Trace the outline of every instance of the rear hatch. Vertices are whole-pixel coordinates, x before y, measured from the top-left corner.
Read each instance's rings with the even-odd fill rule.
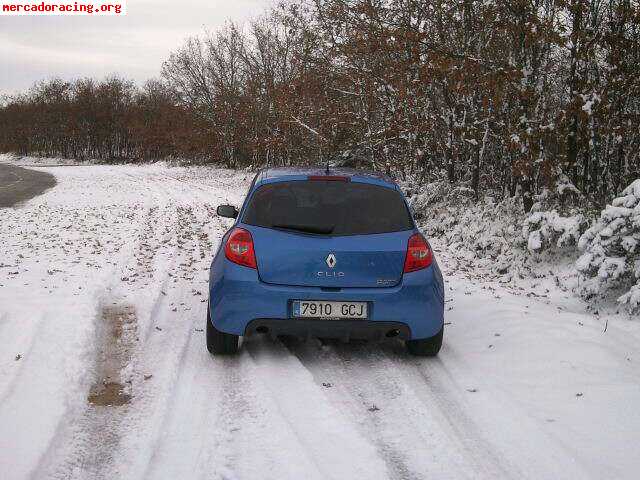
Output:
[[[396,285],[401,281],[408,239],[413,232],[414,225],[401,194],[393,188],[356,182],[315,180],[309,181],[297,180],[264,185],[254,192],[241,222],[252,234],[260,279],[268,284],[344,288],[387,287]]]
[[[283,285],[331,287],[386,287],[398,284],[402,276],[408,238],[412,232],[404,232],[374,235],[324,238],[317,236],[291,233],[251,226],[260,278],[267,283]]]

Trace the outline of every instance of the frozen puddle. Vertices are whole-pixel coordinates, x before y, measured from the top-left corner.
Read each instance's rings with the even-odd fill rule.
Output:
[[[87,399],[88,403],[97,406],[121,406],[129,403],[131,399],[130,385],[124,383],[121,377],[122,370],[129,364],[137,338],[137,323],[134,307],[127,305],[114,304],[102,308],[96,327],[97,342],[96,377]]]

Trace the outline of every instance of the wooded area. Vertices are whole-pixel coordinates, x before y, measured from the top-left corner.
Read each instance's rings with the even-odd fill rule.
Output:
[[[174,157],[235,167],[319,163],[338,158],[369,162],[379,169],[389,169],[401,177],[411,172],[426,181],[445,178],[478,194],[505,195],[522,194],[525,211],[530,209],[534,194],[551,185],[563,173],[598,207],[640,175],[640,2],[628,0],[459,0],[311,0],[279,5],[246,27],[233,25],[208,36],[190,39],[164,62],[161,80],[152,80],[141,88],[123,79],[42,82],[23,94],[5,100],[0,107],[0,151],[110,161],[141,161]]]

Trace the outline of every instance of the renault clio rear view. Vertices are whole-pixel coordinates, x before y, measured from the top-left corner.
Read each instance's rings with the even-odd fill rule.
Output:
[[[207,349],[214,354],[231,354],[237,352],[240,338],[262,333],[303,337],[378,340],[394,337],[404,340],[409,352],[416,355],[433,356],[439,352],[443,338],[444,289],[442,276],[430,245],[417,228],[406,201],[397,185],[385,175],[351,170],[269,169],[261,172],[255,177],[240,211],[229,205],[218,206],[218,215],[235,219],[235,224],[224,236],[210,268],[209,304],[206,325]]]

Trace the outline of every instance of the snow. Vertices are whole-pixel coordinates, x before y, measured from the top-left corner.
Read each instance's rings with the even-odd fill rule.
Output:
[[[72,160],[68,160],[52,157],[38,157],[24,156],[8,153],[0,153],[0,163],[7,163],[19,166],[49,166],[72,165],[91,165],[91,160],[84,161]]]
[[[581,95],[584,104],[581,109],[589,116],[593,115],[592,110],[595,104],[601,100],[600,95],[593,93],[595,94],[585,94]]]
[[[620,303],[629,305],[631,307],[636,309],[640,307],[640,285],[634,285],[628,292],[622,295],[619,299]]]
[[[541,231],[537,230],[532,232],[528,236],[527,247],[529,251],[537,251],[541,250],[543,244],[542,241]]]
[[[479,277],[443,238],[431,240],[447,282],[445,346],[437,359],[410,358],[399,341],[380,345],[303,342],[255,338],[245,342],[238,357],[213,358],[204,349],[204,331],[208,266],[229,221],[215,216],[215,207],[222,202],[239,205],[251,179],[250,173],[158,164],[150,166],[41,166],[57,177],[57,186],[17,208],[0,210],[2,255],[0,265],[0,451],[3,479],[43,478],[86,479],[103,478],[323,479],[450,478],[636,478],[640,460],[628,447],[640,441],[640,341],[640,324],[619,314],[588,314],[584,304],[549,278],[516,285]],[[121,406],[98,406],[86,402],[105,352],[104,311],[130,308],[136,314],[115,343],[125,362],[117,372],[132,399]]]

